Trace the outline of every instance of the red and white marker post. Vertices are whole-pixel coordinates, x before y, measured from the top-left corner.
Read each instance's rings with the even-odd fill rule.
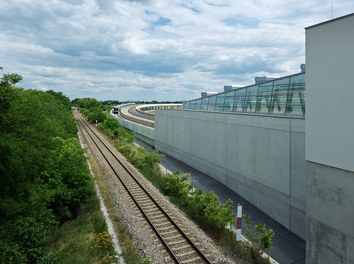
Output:
[[[236,227],[236,241],[241,241],[242,239],[241,232],[242,228],[241,230],[242,224],[242,206],[239,204],[238,203],[237,210]]]

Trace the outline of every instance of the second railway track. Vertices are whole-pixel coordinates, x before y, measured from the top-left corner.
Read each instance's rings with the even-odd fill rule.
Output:
[[[183,264],[204,263],[211,263],[210,258],[207,254],[203,253],[199,246],[194,243],[190,237],[190,234],[183,231],[184,227],[180,227],[177,221],[174,220],[173,214],[160,205],[159,199],[152,194],[141,179],[139,179],[129,166],[117,156],[111,144],[91,125],[84,119],[83,119],[79,113],[75,112],[75,116],[78,121],[79,126],[88,136],[99,151],[106,162],[118,179],[146,221],[157,237],[164,249],[165,255],[165,263],[179,263]]]

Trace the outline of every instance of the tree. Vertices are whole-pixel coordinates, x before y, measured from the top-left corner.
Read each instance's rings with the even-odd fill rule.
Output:
[[[71,104],[70,99],[61,92],[56,92],[52,90],[48,90],[46,93],[50,94],[56,98],[60,101],[61,101],[62,104],[66,106],[67,109],[71,109]]]
[[[0,79],[0,86],[9,85],[9,84],[13,85],[22,81],[22,76],[14,73],[12,74],[3,74],[3,75]],[[0,70],[3,71],[3,67],[0,67]]]
[[[76,105],[81,108],[91,109],[92,108],[100,108],[102,107],[101,103],[94,98],[83,98],[79,99],[77,98],[72,101],[72,104]]]
[[[268,229],[265,224],[258,224],[252,225],[251,218],[246,214],[244,214],[243,217],[245,224],[245,233],[250,242],[251,242],[256,253],[262,253],[266,250],[271,248],[272,246],[272,240],[275,235],[274,231],[272,229]]]
[[[12,86],[23,78],[16,75],[2,75],[0,82],[0,221],[0,263],[42,263],[47,258],[45,248],[48,238],[53,226],[74,216],[82,204],[88,201],[93,194],[92,180],[85,162],[83,152],[76,140],[77,129],[71,112],[68,108],[66,97],[61,93],[26,90]]]
[[[42,181],[51,191],[51,198],[49,202],[49,207],[54,213],[58,220],[58,221],[62,222],[72,218],[75,216],[83,201],[88,201],[93,194],[92,179],[90,175],[85,163],[86,162],[83,151],[76,140],[75,138],[64,139],[57,137],[53,139],[55,145],[55,148],[49,152],[47,161],[49,164],[48,169],[41,174]]]
[[[220,235],[223,231],[226,225],[234,221],[234,216],[232,212],[233,205],[231,200],[229,199],[223,204],[220,203],[215,193],[213,192],[205,192],[198,190],[191,194],[188,200],[189,211],[194,213],[191,215],[205,228],[211,232],[215,235]]]

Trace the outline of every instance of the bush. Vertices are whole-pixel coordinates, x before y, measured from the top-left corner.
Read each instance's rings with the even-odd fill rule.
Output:
[[[112,251],[113,254],[113,247],[112,238],[108,232],[107,231],[103,231],[103,232],[96,234],[95,239],[95,246],[98,251],[98,253],[101,252]]]
[[[176,172],[172,174],[168,174],[163,177],[162,180],[160,187],[162,191],[165,195],[172,196],[178,198],[183,203],[181,204],[185,204],[190,201],[187,199],[189,194],[192,189],[192,184],[186,180],[191,176],[189,174],[185,174],[181,176],[180,176],[179,172]]]
[[[255,251],[259,253],[263,253],[266,250],[271,248],[272,246],[272,240],[275,234],[273,230],[272,229],[268,229],[265,224],[256,224],[252,226],[251,222],[251,218],[248,215],[244,214],[243,217],[245,224],[245,233],[248,238],[252,244]]]
[[[192,187],[191,183],[187,181],[189,176],[188,174],[180,176],[179,172],[172,174],[168,174],[164,176],[160,186],[163,193],[176,198],[183,207],[185,207],[190,216],[201,226],[210,232],[216,235],[220,235],[228,224],[232,223],[234,220],[234,216],[232,212],[233,207],[230,199],[224,204],[220,204],[216,195],[214,192],[209,192],[205,193],[201,190],[197,190],[191,194]]]
[[[200,225],[211,233],[215,236],[219,236],[223,233],[226,226],[234,222],[234,216],[232,212],[233,207],[230,199],[224,204],[219,203],[217,196],[214,192],[207,192],[205,193],[199,190],[190,195],[188,201],[188,210],[192,216]]]

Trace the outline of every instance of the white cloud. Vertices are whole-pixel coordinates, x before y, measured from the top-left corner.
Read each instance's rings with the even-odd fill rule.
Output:
[[[170,100],[191,99],[199,96],[201,91],[220,89],[227,84],[251,84],[255,75],[286,75],[299,71],[299,64],[304,62],[305,27],[331,19],[332,15],[332,2],[319,0],[299,1],[267,0],[234,1],[218,0],[173,0],[169,1],[159,0],[132,1],[124,0],[115,1],[111,0],[9,0],[0,2],[0,47],[0,63],[7,72],[16,72],[24,76],[22,86],[26,88],[58,90],[71,97],[95,97],[99,99],[138,100]],[[339,3],[334,1],[333,16],[338,17],[354,11],[352,0],[343,0]]]

